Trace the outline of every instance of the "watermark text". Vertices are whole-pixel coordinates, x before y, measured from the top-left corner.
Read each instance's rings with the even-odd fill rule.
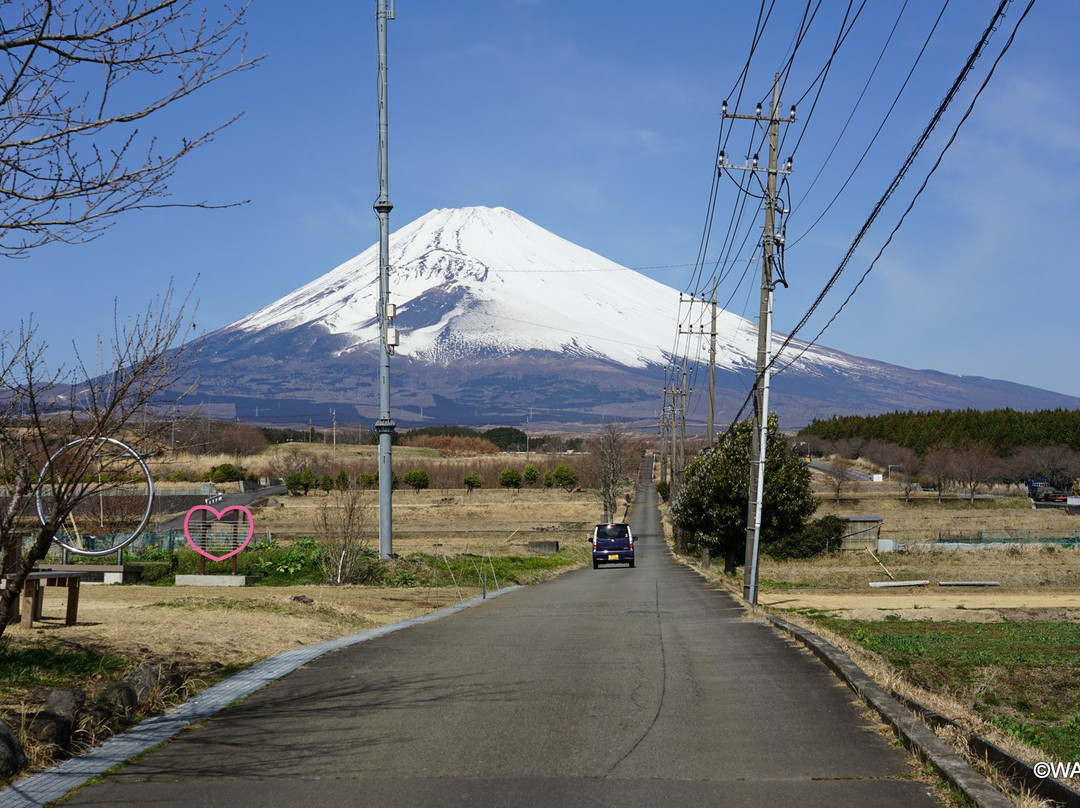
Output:
[[[1080,761],[1062,761],[1058,762],[1048,761],[1038,761],[1033,766],[1033,771],[1036,776],[1040,778],[1069,778],[1080,777]]]

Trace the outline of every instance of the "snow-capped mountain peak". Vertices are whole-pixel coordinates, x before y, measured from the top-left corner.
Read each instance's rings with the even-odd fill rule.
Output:
[[[674,343],[680,313],[679,292],[553,234],[507,208],[470,207],[434,210],[390,235],[390,291],[401,341],[397,354],[445,364],[464,357],[535,350],[593,356],[631,367],[663,364]],[[346,352],[365,343],[377,344],[378,244],[316,280],[229,327],[247,331],[315,324],[347,339]],[[755,327],[740,317],[722,312],[720,338],[725,365],[742,367],[754,353]]]
[[[672,359],[702,368],[708,360],[711,325],[708,306],[681,300],[678,291],[561,238],[505,208],[436,209],[390,234],[390,290],[400,342],[391,367],[395,416],[417,423],[522,423],[533,416],[555,423],[593,423],[608,416],[654,421],[663,402],[664,368]],[[206,337],[197,368],[200,402],[223,417],[286,422],[354,411],[361,421],[377,415],[378,245],[374,246],[270,305]],[[773,380],[773,405],[789,428],[838,413],[868,413],[904,409],[1080,406],[1077,399],[1008,383],[899,368],[814,345]],[[733,418],[752,384],[757,325],[721,309],[717,319],[717,402]],[[807,347],[795,342],[791,356]]]

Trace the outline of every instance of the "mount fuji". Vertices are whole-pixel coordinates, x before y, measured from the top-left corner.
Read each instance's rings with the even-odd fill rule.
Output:
[[[400,342],[391,361],[392,414],[399,426],[526,424],[571,428],[614,418],[654,426],[663,400],[665,369],[687,345],[676,333],[693,330],[699,385],[704,385],[709,324],[699,301],[696,320],[687,322],[688,305],[678,291],[557,236],[506,208],[470,207],[432,211],[395,232],[390,239],[390,290]],[[203,338],[192,372],[199,383],[184,402],[214,416],[256,423],[329,423],[331,409],[340,422],[373,420],[378,414],[378,244],[271,304]],[[814,417],[918,409],[1079,407],[1080,399],[1003,381],[911,370],[813,346],[773,381],[772,403],[785,429],[801,426]],[[735,415],[752,384],[757,325],[722,309],[717,316],[717,424]],[[791,347],[793,357],[807,346],[796,342]]]

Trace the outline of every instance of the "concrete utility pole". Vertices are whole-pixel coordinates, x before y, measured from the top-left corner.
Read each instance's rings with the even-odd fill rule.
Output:
[[[712,447],[714,440],[715,396],[715,375],[716,353],[717,323],[717,307],[716,298],[717,282],[714,278],[711,300],[707,300],[703,294],[700,302],[711,307],[710,347],[709,354],[708,385],[708,404],[706,446]],[[704,326],[702,325],[696,330],[692,327],[686,330],[681,329],[677,332],[681,335],[692,335],[698,333],[704,336]],[[696,295],[690,295],[690,304],[697,302]],[[680,305],[683,301],[683,297],[680,293]]]
[[[671,471],[670,493],[672,500],[676,497],[681,487],[686,466],[685,457],[685,449],[686,429],[685,425],[686,405],[686,399],[690,392],[687,386],[687,371],[685,367],[678,367],[674,369],[679,373],[681,380],[678,387],[665,391],[665,395],[670,394],[672,398],[670,427],[671,431],[670,438],[671,443],[669,464]]]
[[[726,118],[737,118],[768,122],[769,152],[765,196],[765,215],[758,343],[754,400],[754,433],[751,450],[751,468],[743,594],[744,599],[753,606],[757,604],[758,564],[760,542],[768,425],[773,297],[776,283],[773,278],[775,244],[775,220],[777,197],[777,175],[791,171],[790,157],[784,168],[778,168],[778,135],[780,122],[790,123],[796,119],[794,106],[788,118],[779,118],[779,74],[775,75],[770,114],[764,118],[759,104],[756,114],[751,116],[728,114],[725,101],[722,114]],[[718,170],[735,168],[755,172],[759,171],[757,154],[750,165],[731,166],[721,151]]]
[[[717,325],[717,279],[714,278],[710,302],[711,316],[708,391],[707,433],[706,446],[712,447],[715,439],[715,380]]]
[[[377,304],[377,313],[379,324],[379,384],[380,406],[379,417],[375,424],[375,430],[378,436],[379,510],[380,558],[386,559],[392,557],[392,494],[393,490],[392,441],[395,425],[390,414],[389,358],[397,342],[396,330],[391,328],[393,312],[389,299],[389,214],[393,207],[389,200],[388,185],[387,45],[386,30],[387,21],[394,18],[393,8],[388,8],[387,0],[377,0],[378,76],[379,178],[379,195],[373,206],[379,220],[379,298]]]
[[[660,442],[660,467],[659,478],[661,482],[668,482],[668,459],[667,436],[668,423],[667,418],[668,407],[667,400],[667,392],[665,389],[664,394],[664,402],[660,414],[659,430]]]

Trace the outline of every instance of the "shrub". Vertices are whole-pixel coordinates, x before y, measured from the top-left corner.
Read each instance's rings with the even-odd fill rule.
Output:
[[[535,465],[531,463],[525,465],[522,474],[523,482],[527,485],[531,486],[535,484],[539,477],[539,471]]]
[[[430,485],[430,478],[428,472],[422,469],[414,469],[407,472],[403,475],[403,480],[405,484],[412,488],[417,494],[422,490],[427,489]]]
[[[801,535],[785,537],[781,540],[769,543],[763,547],[763,552],[770,557],[779,560],[809,558],[822,554],[830,550],[838,550],[847,525],[844,519],[830,514],[808,524]]]
[[[509,489],[518,490],[522,487],[523,479],[520,471],[513,468],[506,468],[501,473],[499,477],[499,485]]]
[[[348,490],[349,486],[349,476],[346,470],[341,469],[336,476],[335,481],[335,488],[340,491]]]
[[[246,470],[241,466],[235,466],[230,463],[224,463],[217,466],[213,466],[207,474],[208,481],[215,483],[219,483],[232,482],[244,480],[247,474]]]
[[[569,493],[577,486],[578,480],[578,474],[573,468],[566,464],[559,464],[551,471],[553,484],[562,488]]]

